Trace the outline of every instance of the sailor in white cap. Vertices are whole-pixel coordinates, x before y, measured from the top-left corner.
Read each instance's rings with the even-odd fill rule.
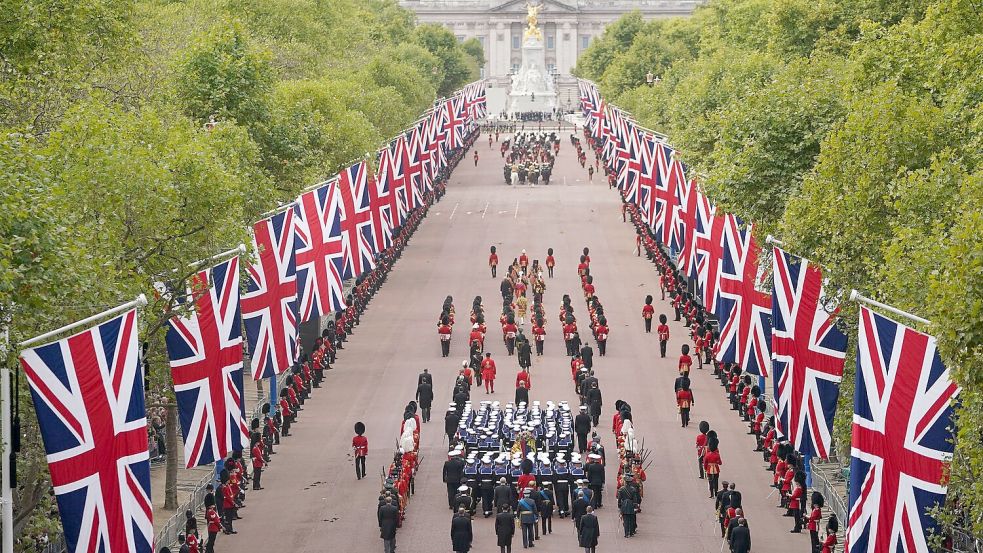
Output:
[[[457,488],[457,494],[454,499],[454,503],[453,510],[456,512],[463,508],[466,511],[473,516],[474,502],[470,492],[470,488],[466,485],[462,485]]]
[[[447,489],[449,508],[453,510],[455,506],[455,493],[457,489],[461,485],[464,475],[465,462],[459,449],[454,449],[447,454],[449,458],[444,464],[442,474],[442,480],[446,483]]]
[[[590,416],[587,411],[587,406],[581,404],[579,412],[574,421],[574,430],[577,436],[578,450],[582,453],[587,452],[587,437],[592,427],[592,422]]]

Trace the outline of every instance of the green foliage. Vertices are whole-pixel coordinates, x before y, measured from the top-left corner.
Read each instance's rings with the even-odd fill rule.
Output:
[[[477,79],[477,67],[473,58],[466,53],[453,34],[443,26],[436,24],[426,24],[416,27],[412,36],[413,42],[421,46],[437,58],[439,63],[430,68],[431,73],[440,78],[437,85],[437,93],[441,96],[447,96],[468,82]]]
[[[776,234],[793,250],[822,264],[833,288],[854,289],[933,321],[922,329],[936,336],[942,358],[962,387],[955,460],[951,470],[950,503],[939,515],[945,525],[983,536],[983,506],[976,499],[983,491],[983,447],[978,428],[983,427],[983,238],[983,12],[978,0],[820,0],[711,0],[686,22],[650,22],[621,42],[606,34],[581,57],[577,72],[598,82],[608,99],[633,113],[642,125],[666,133],[713,199],[725,209],[755,221],[757,232]],[[845,456],[850,437],[854,367],[852,350],[847,361],[835,431],[836,448]],[[850,333],[855,333],[856,304],[844,304],[842,314]],[[660,83],[650,87],[643,83],[648,70],[663,76]],[[628,16],[613,29],[634,29],[640,24]]]
[[[146,293],[151,298],[153,281],[166,278],[181,288],[190,263],[247,241],[246,229],[266,210],[294,197],[304,187],[333,175],[346,163],[370,154],[432,104],[438,92],[448,94],[475,77],[484,54],[473,44],[461,44],[444,28],[416,28],[413,15],[394,0],[75,0],[11,0],[0,4],[0,321],[10,320],[10,340],[15,343]],[[14,491],[18,550],[32,550],[33,534],[57,529],[46,465],[26,386],[21,387],[24,451],[18,456],[20,487]],[[168,298],[162,298],[141,312],[141,338],[149,342],[150,386],[157,398],[171,390],[162,341]],[[176,482],[169,481],[162,495],[177,502]]]
[[[465,53],[473,59],[475,63],[479,68],[485,65],[486,61],[483,47],[477,38],[472,37],[461,44],[461,46]]]

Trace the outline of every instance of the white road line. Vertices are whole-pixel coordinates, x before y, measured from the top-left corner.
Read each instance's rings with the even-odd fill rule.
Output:
[[[459,205],[459,202],[457,202],[454,207],[449,217],[449,220],[452,220],[457,209]]]
[[[489,206],[489,202],[486,202],[486,204],[483,211],[482,212],[482,219],[484,219],[487,212]]]
[[[517,219],[517,217],[519,206],[519,202],[517,199],[516,206],[514,215],[514,219]]]

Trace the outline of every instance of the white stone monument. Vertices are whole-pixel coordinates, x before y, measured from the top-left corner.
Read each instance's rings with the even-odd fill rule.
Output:
[[[535,111],[542,112],[549,112],[556,108],[556,93],[552,77],[546,70],[544,45],[542,31],[537,25],[539,6],[527,5],[528,10],[527,21],[528,25],[524,32],[522,48],[522,62],[518,72],[511,77],[511,88],[508,101],[508,113],[527,112]]]

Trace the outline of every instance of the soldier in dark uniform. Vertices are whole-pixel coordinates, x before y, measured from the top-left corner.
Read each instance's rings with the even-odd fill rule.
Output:
[[[602,500],[603,487],[605,482],[605,477],[604,466],[600,455],[591,453],[588,457],[590,461],[587,466],[586,469],[590,489],[592,490],[592,503],[595,508],[599,508],[603,507]]]
[[[465,464],[465,462],[460,456],[460,452],[456,451],[452,451],[449,455],[450,458],[445,462],[443,468],[442,479],[447,487],[447,491],[449,508],[454,510],[456,501],[455,495],[462,482]]]
[[[418,385],[425,383],[432,385],[433,384],[432,379],[432,375],[430,374],[428,369],[424,369],[423,372],[418,375]]]
[[[521,330],[518,331],[516,342],[518,357],[518,363],[522,369],[527,369],[531,367],[531,349],[528,341],[523,334]]]
[[[546,482],[540,485],[538,492],[539,498],[539,510],[541,518],[542,528],[542,535],[552,532],[552,518],[555,501],[554,493],[550,482]]]
[[[474,500],[471,494],[470,488],[465,484],[461,484],[458,488],[453,503],[453,508],[456,512],[460,512],[462,509],[470,515],[468,516],[473,516],[474,512]]]

